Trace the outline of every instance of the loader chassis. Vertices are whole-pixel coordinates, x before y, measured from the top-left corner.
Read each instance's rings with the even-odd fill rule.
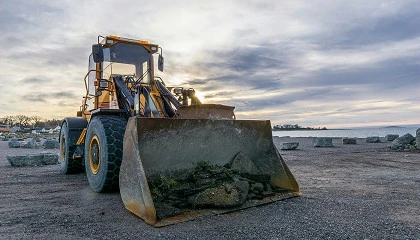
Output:
[[[270,121],[257,121],[235,120],[234,107],[216,104],[202,104],[195,94],[195,90],[191,88],[168,88],[160,77],[155,76],[154,65],[154,55],[158,55],[157,68],[163,72],[163,58],[161,48],[157,45],[142,41],[113,36],[106,36],[92,46],[92,53],[89,57],[89,69],[84,78],[86,93],[76,117],[66,117],[62,122],[60,134],[60,164],[62,173],[69,174],[85,172],[91,189],[97,192],[109,192],[119,190],[125,207],[130,211],[152,225],[161,227],[189,217],[175,217],[175,220],[157,218],[157,213],[148,183],[150,175],[169,176],[181,170],[186,170],[203,161],[222,166],[227,165],[239,154],[247,155],[249,163],[271,179],[272,186],[283,189],[288,194],[299,194],[299,186],[275,147],[272,140]],[[264,204],[272,200],[267,199],[250,205]]]

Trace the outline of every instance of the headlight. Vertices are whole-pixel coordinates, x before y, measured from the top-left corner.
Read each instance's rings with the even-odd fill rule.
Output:
[[[181,95],[183,91],[183,88],[177,87],[179,88],[174,88],[173,91],[176,95]]]
[[[101,80],[99,86],[101,88],[108,88],[108,81]]]

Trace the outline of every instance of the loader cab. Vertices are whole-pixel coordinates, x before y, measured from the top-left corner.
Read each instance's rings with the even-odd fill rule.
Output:
[[[158,46],[147,42],[112,36],[104,37],[100,43],[92,45],[92,53],[89,57],[89,64],[87,84],[87,95],[83,112],[87,112],[95,109],[102,108],[117,109],[118,105],[116,98],[112,85],[112,77],[118,75],[127,76],[138,81],[143,84],[149,84],[154,75],[153,62],[153,54],[158,52]],[[163,57],[159,54],[158,65],[159,70],[163,71]]]
[[[102,64],[102,78],[109,79],[113,74],[128,75],[132,75],[135,79],[139,79],[145,83],[149,83],[153,73],[151,64],[152,58],[153,60],[152,54],[147,51],[144,47],[136,45],[123,43],[117,43],[107,48],[104,48],[103,52],[104,54],[104,60]]]

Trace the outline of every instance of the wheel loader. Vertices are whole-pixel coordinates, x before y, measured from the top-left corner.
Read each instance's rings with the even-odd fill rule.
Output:
[[[234,107],[220,104],[203,104],[195,95],[195,90],[191,88],[175,87],[168,87],[161,78],[155,75],[155,64],[158,71],[163,71],[164,61],[162,48],[149,42],[110,35],[105,37],[99,36],[97,43],[92,45],[92,52],[89,57],[89,67],[84,79],[86,93],[76,117],[66,117],[62,122],[60,136],[60,153],[61,173],[68,174],[85,172],[91,189],[96,192],[106,192],[119,191],[123,202],[126,208],[149,224],[158,227],[193,219],[204,215],[224,213],[271,202],[299,195],[299,186],[274,145],[272,139],[271,124],[269,120],[237,120],[234,113]],[[271,187],[281,190],[255,200],[247,197],[243,204],[232,207],[212,208],[186,206],[186,210],[178,214],[161,217],[153,185],[151,178],[168,179],[184,174],[199,164],[204,162],[210,166],[228,166],[241,155],[253,169],[266,176]],[[206,174],[202,181],[209,180]],[[224,176],[233,172],[229,170]],[[171,190],[171,184],[166,190]],[[252,179],[247,181],[255,183]]]

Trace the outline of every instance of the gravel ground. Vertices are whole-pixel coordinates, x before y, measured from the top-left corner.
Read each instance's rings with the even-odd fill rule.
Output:
[[[302,193],[300,197],[218,216],[207,217],[162,228],[153,228],[125,210],[118,193],[108,194],[98,194],[91,191],[84,174],[70,175],[59,174],[59,165],[36,167],[11,168],[6,159],[6,155],[42,151],[23,149],[7,149],[7,142],[0,142],[0,239],[198,239],[420,239],[420,152],[392,152],[387,149],[387,143],[365,143],[363,139],[358,139],[359,145],[341,145],[341,139],[333,139],[334,148],[315,148],[311,146],[312,138],[282,138],[274,137],[274,141],[276,145],[283,141],[299,141],[300,145],[297,150],[281,151],[282,155],[301,187]]]

